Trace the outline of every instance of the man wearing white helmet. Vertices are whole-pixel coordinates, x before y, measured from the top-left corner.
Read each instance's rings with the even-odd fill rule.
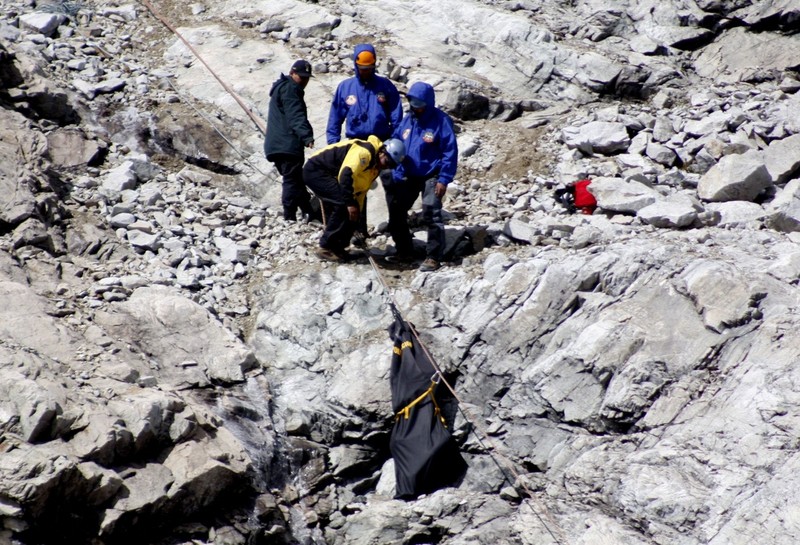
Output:
[[[313,191],[322,202],[326,223],[316,254],[323,260],[342,262],[349,260],[352,256],[346,249],[364,211],[366,195],[372,184],[382,170],[394,168],[405,158],[405,145],[400,141],[392,138],[383,144],[378,137],[371,135],[366,140],[352,139],[331,144],[310,156],[303,168],[303,177],[307,187]]]

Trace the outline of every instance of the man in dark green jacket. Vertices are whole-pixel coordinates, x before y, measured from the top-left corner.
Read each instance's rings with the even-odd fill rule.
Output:
[[[273,163],[282,177],[282,194],[283,218],[295,222],[298,208],[304,216],[310,218],[314,216],[309,194],[303,182],[302,169],[304,161],[304,147],[311,148],[314,141],[313,130],[308,119],[306,105],[304,99],[304,90],[312,76],[310,64],[304,60],[298,60],[292,66],[288,76],[281,74],[279,79],[274,82],[270,92],[270,101],[264,149],[267,160]]]

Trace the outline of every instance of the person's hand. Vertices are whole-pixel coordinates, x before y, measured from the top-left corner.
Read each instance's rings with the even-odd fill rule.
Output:
[[[441,200],[445,194],[448,186],[440,182],[437,182],[434,191],[435,196],[439,199]]]
[[[314,142],[312,141],[310,142],[308,142],[305,147],[310,149],[314,147],[313,146]]]
[[[350,222],[357,222],[359,217],[359,210],[357,206],[351,205],[347,207]]]
[[[352,240],[354,245],[362,248],[366,248],[367,242],[366,235],[360,231],[356,231],[353,235]]]

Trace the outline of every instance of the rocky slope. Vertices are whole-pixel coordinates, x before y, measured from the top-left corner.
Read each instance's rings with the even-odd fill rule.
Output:
[[[403,543],[706,544],[797,543],[797,361],[800,265],[800,83],[797,78],[799,4],[791,1],[543,2],[304,2],[292,0],[203,4],[3,0],[0,35],[0,544],[324,543],[341,545]],[[280,220],[278,178],[260,150],[269,84],[299,56],[310,59],[316,74],[306,93],[318,146],[322,146],[329,98],[338,81],[350,73],[352,45],[367,39],[378,47],[380,67],[402,89],[417,79],[429,81],[459,129],[460,169],[446,201],[450,262],[435,274],[388,266],[379,257],[390,250],[380,187],[370,199],[371,250],[376,260],[336,266],[320,263],[311,254],[321,227]],[[409,502],[394,500],[393,464],[387,446],[392,421],[388,374],[392,301],[414,325],[457,391],[452,427],[470,468],[461,484]],[[586,177],[600,205],[593,215],[570,214],[552,199],[554,187]]]

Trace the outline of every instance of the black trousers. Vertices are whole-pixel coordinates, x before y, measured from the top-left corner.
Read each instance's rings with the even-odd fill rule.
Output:
[[[346,203],[349,199],[336,177],[325,170],[316,166],[312,161],[308,161],[303,168],[303,176],[306,186],[313,191],[322,202],[325,216],[325,228],[320,239],[320,247],[336,251],[343,251],[350,245],[350,241],[359,223],[350,221]]]
[[[295,220],[298,208],[302,213],[313,215],[313,211],[310,202],[310,197],[305,185],[302,172],[304,157],[286,154],[273,155],[272,161],[282,177],[282,194],[281,198],[283,209],[284,219]]]
[[[391,181],[391,175],[383,178],[389,216],[388,229],[398,253],[408,255],[413,252],[413,245],[412,238],[408,224],[408,213],[421,193],[423,196],[422,204],[423,220],[427,228],[426,257],[432,258],[438,261],[442,260],[445,244],[445,232],[442,211],[442,200],[436,197],[434,190],[438,180],[435,176],[430,178],[410,177],[406,180],[400,181]]]

